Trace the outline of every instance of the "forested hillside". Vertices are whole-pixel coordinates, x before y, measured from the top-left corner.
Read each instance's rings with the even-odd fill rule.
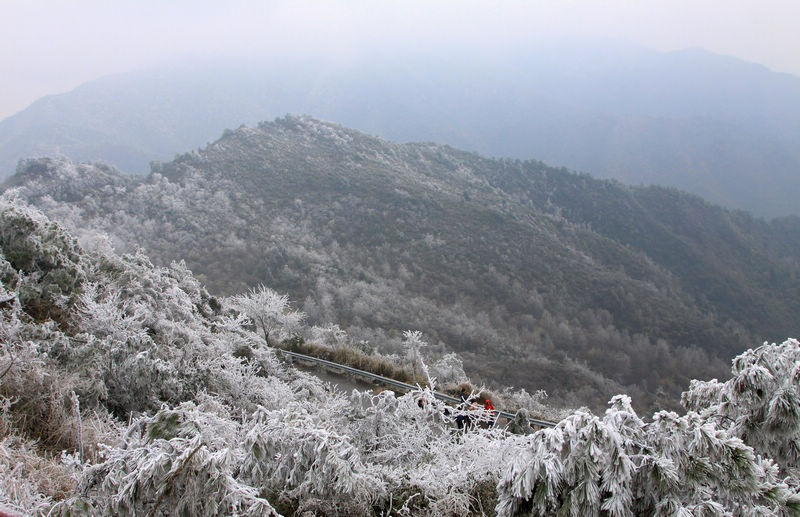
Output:
[[[700,198],[671,189],[630,187],[530,161],[491,159],[435,144],[397,144],[307,117],[291,117],[227,132],[209,147],[155,166],[149,177],[135,179],[106,167],[47,159],[27,161],[6,185],[17,187],[17,193],[80,232],[102,230],[121,251],[143,247],[158,265],[181,258],[216,295],[235,294],[263,282],[288,295],[313,323],[336,322],[357,339],[388,353],[399,349],[402,329],[422,329],[435,353],[458,351],[470,377],[532,389],[546,389],[555,402],[598,407],[618,391],[630,392],[636,407],[676,407],[678,395],[691,378],[725,377],[729,360],[751,343],[796,334],[800,313],[800,233],[796,217],[767,222],[707,204]]]
[[[798,483],[800,343],[793,339],[747,351],[734,361],[729,382],[693,382],[683,396],[684,416],[662,410],[646,421],[639,417],[624,394],[613,398],[602,417],[580,409],[551,428],[533,432],[522,409],[510,425],[493,425],[483,409],[444,408],[426,388],[397,398],[390,390],[376,395],[355,390],[349,396],[283,364],[262,335],[264,320],[245,309],[263,290],[254,290],[229,298],[212,297],[182,262],[156,268],[144,254],[116,255],[101,235],[85,233],[80,242],[59,224],[17,199],[3,196],[0,205],[0,511],[31,515],[268,516],[339,515],[414,516],[531,515],[799,515]],[[320,331],[279,310],[269,332],[275,340],[295,336],[315,337]],[[454,421],[460,415],[473,423],[460,430]],[[418,333],[406,333],[406,339],[420,345]]]

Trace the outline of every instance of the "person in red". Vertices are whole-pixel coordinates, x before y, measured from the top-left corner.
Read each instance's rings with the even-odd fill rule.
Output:
[[[495,408],[489,399],[485,399],[484,408],[488,413],[489,419],[489,427],[493,427],[496,419],[495,412]]]

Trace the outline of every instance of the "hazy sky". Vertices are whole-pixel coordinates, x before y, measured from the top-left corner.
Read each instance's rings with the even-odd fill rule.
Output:
[[[107,74],[137,69],[177,55],[235,52],[327,53],[343,59],[357,49],[378,44],[425,48],[446,46],[455,50],[477,45],[497,49],[551,36],[586,38],[602,37],[633,41],[661,51],[698,47],[764,64],[773,70],[800,75],[800,0],[480,0],[354,0],[350,1],[188,0],[0,0],[0,119],[13,114],[43,95],[68,91],[83,82]]]

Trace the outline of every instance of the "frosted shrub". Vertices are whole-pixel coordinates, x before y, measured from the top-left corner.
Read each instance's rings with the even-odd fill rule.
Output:
[[[129,339],[136,341],[144,340],[146,334],[143,324],[146,318],[146,307],[127,300],[120,300],[121,292],[110,286],[102,287],[96,282],[87,282],[84,286],[78,301],[78,323],[81,329],[88,334],[101,338],[107,336],[117,341],[125,341]]]
[[[541,430],[530,437],[530,446],[507,471],[498,487],[500,498],[497,508],[498,515],[508,516],[520,514],[551,515],[558,513],[581,515],[791,515],[800,510],[800,495],[776,478],[774,470],[739,439],[693,412],[681,417],[674,413],[662,412],[655,414],[652,424],[645,424],[635,414],[627,397],[616,396],[602,419],[580,410],[553,428]]]
[[[9,430],[15,429],[41,440],[49,447],[77,447],[79,440],[78,421],[75,407],[70,400],[79,382],[77,376],[53,367],[46,356],[40,353],[36,343],[29,341],[20,341],[15,346],[5,343],[3,349],[9,353],[2,356],[4,360],[0,363],[8,367],[6,375],[0,380],[0,396],[10,401],[3,415],[5,425]]]
[[[470,382],[463,368],[463,363],[457,354],[453,353],[448,353],[429,367],[430,375],[438,380],[441,386],[453,385],[457,385],[464,382]]]
[[[27,441],[18,436],[5,436],[0,442],[0,509],[5,507],[19,512],[24,515],[36,515],[46,513],[51,507],[53,500],[63,498],[74,489],[75,482],[70,469],[61,465],[57,459],[46,459],[37,453],[36,444]]]
[[[517,437],[506,435],[500,431],[475,428],[467,432],[445,435],[428,441],[414,462],[398,473],[402,476],[394,491],[417,496],[406,505],[412,509],[410,515],[447,515],[456,516],[479,515],[491,515],[496,501],[496,486],[500,480],[503,467],[522,451]]]
[[[352,411],[357,419],[350,423],[350,432],[359,445],[360,450],[368,451],[370,460],[380,464],[392,465],[401,467],[416,463],[422,455],[428,454],[431,442],[448,433],[445,421],[435,404],[433,396],[428,392],[408,394],[397,399],[392,391],[385,391],[378,395],[370,397],[367,393],[353,398]],[[428,402],[424,407],[420,409],[418,401],[422,397]]]
[[[242,468],[243,475],[255,485],[264,487],[276,500],[295,508],[297,512],[309,510],[325,514],[358,515],[368,514],[374,504],[385,497],[385,485],[375,470],[363,464],[360,453],[347,437],[314,421],[300,406],[294,406],[262,415],[247,434],[243,447],[247,452]]]
[[[458,431],[452,421],[457,411],[450,407],[445,415],[446,406],[435,399],[431,391],[427,389],[396,397],[389,391],[374,396],[356,391],[351,395],[351,413],[353,417],[348,424],[348,433],[361,451],[363,461],[381,466],[391,494],[390,506],[400,515],[458,516],[490,514],[496,501],[496,487],[504,465],[520,451],[519,437],[509,436],[497,429],[484,429],[476,426],[467,431]]]
[[[309,331],[307,341],[334,349],[341,348],[349,344],[349,339],[346,332],[339,327],[339,325],[333,324],[329,324],[324,326],[313,326]]]
[[[525,409],[528,415],[534,415],[538,418],[550,421],[559,421],[569,415],[571,411],[567,409],[550,407],[544,403],[548,396],[544,390],[539,390],[532,394],[521,388],[516,390],[509,388],[505,388],[499,394],[499,399],[504,405],[506,410],[515,411],[521,409]]]
[[[77,288],[86,278],[85,271],[80,262],[80,249],[75,238],[57,223],[49,221],[42,213],[16,200],[4,196],[0,208],[0,243],[4,257],[3,282],[7,291],[14,290],[25,311],[37,321],[49,319],[61,321],[76,300]],[[7,267],[13,263],[14,267]]]
[[[203,516],[226,515],[278,515],[266,499],[259,497],[259,491],[235,478],[233,473],[242,460],[241,453],[236,447],[241,429],[230,420],[201,410],[192,404],[186,404],[174,410],[165,409],[148,418],[139,419],[128,431],[125,446],[107,448],[105,461],[87,469],[82,478],[79,493],[55,507],[63,514],[112,513],[119,515],[170,515],[179,514]]]

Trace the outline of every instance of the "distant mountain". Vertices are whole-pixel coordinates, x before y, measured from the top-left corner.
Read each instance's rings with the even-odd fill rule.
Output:
[[[713,202],[768,217],[800,213],[793,193],[800,192],[800,78],[701,50],[662,53],[620,44],[597,43],[590,45],[541,44],[505,54],[477,50],[470,55],[392,53],[371,51],[336,62],[282,58],[253,61],[202,61],[174,63],[140,72],[100,78],[65,94],[42,98],[25,110],[0,122],[0,176],[10,175],[21,157],[63,155],[79,161],[102,160],[131,173],[147,173],[150,160],[170,161],[176,153],[208,144],[223,128],[254,123],[288,113],[308,113],[396,141],[436,141],[489,155],[541,160],[632,184],[659,184],[689,190]]]
[[[633,187],[549,167],[540,162],[488,158],[436,144],[398,144],[308,117],[289,117],[227,132],[213,144],[156,167],[149,176],[135,178],[109,168],[59,159],[29,160],[6,184],[53,216],[83,231],[104,230],[121,250],[143,246],[158,264],[181,258],[217,294],[238,293],[261,282],[289,294],[313,322],[335,322],[378,347],[392,347],[403,329],[422,329],[436,349],[460,352],[470,375],[532,390],[544,388],[560,403],[601,405],[617,391],[631,392],[637,405],[674,407],[689,378],[725,377],[729,359],[752,343],[798,335],[800,316],[800,217],[766,221],[710,205],[699,198],[673,189]]]

